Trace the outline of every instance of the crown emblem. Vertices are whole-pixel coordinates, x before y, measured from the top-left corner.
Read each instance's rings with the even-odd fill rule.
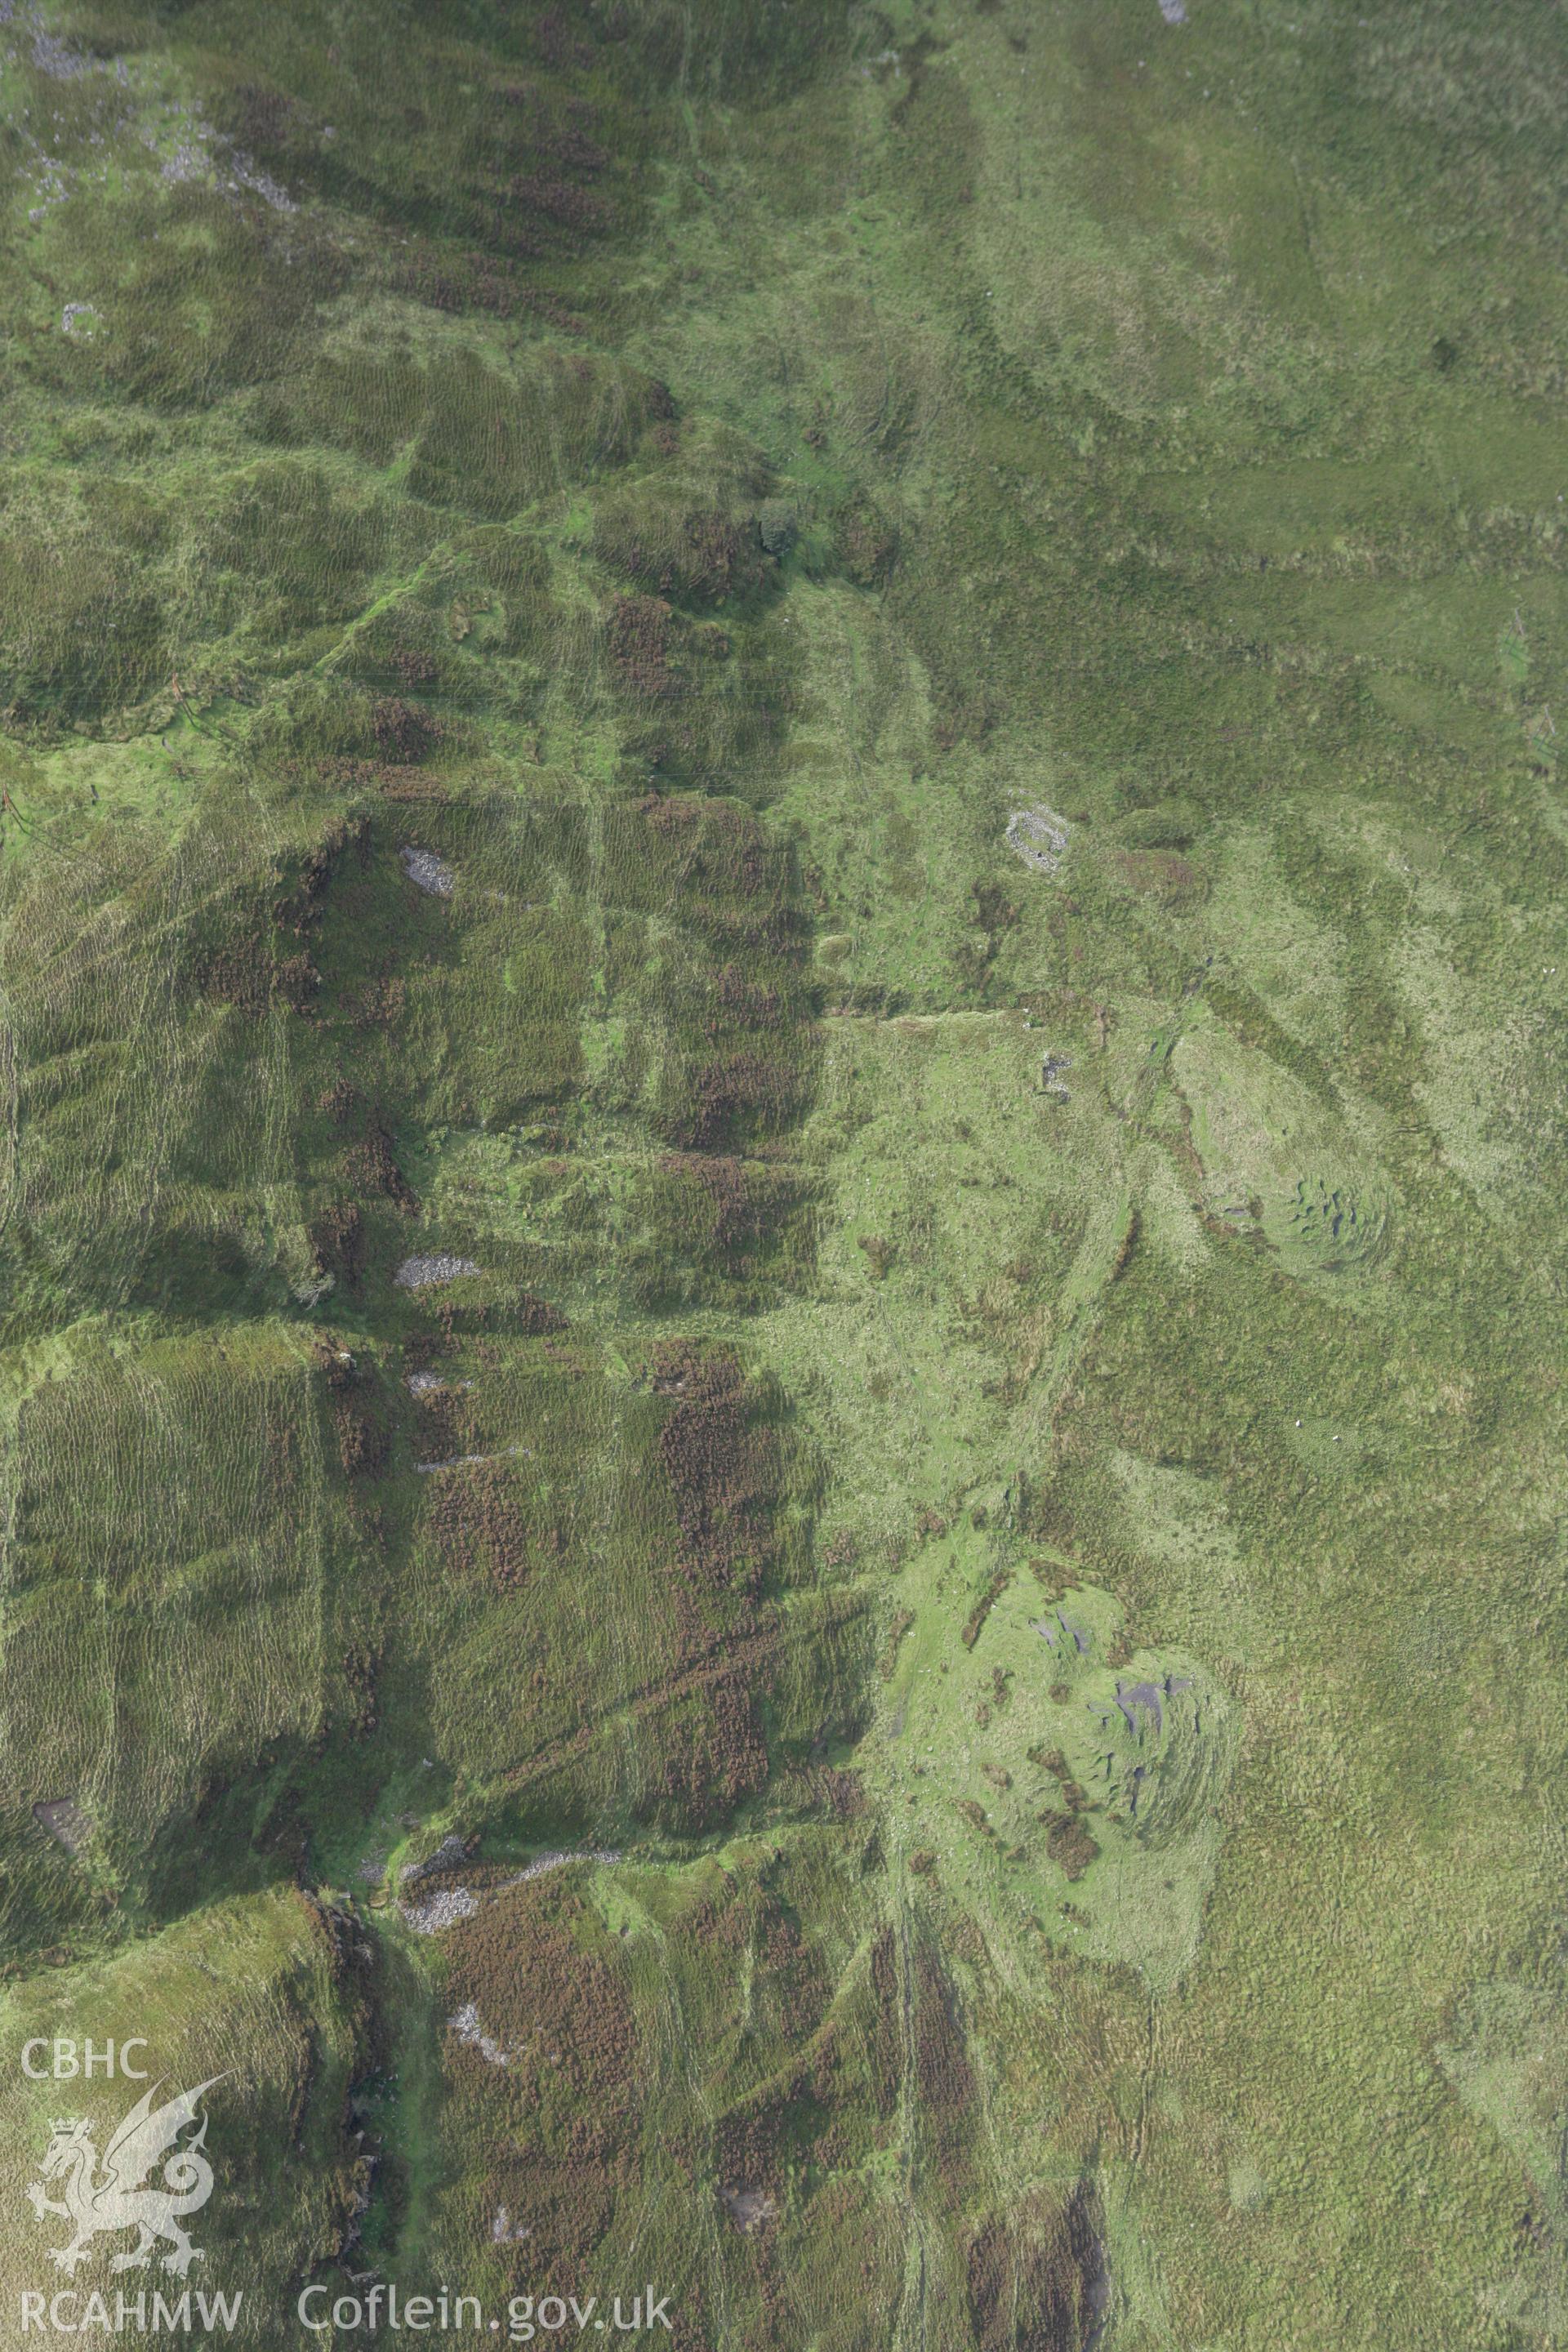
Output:
[[[26,2197],[40,2221],[50,2215],[68,2222],[72,2233],[68,2242],[49,2249],[52,2261],[69,2277],[89,2256],[94,2237],[134,2229],[139,2242],[112,2258],[111,2268],[120,2271],[149,2267],[160,2239],[168,2244],[161,2266],[183,2277],[204,2251],[192,2243],[183,2222],[205,2206],[215,2183],[212,2167],[205,2152],[206,2116],[200,2103],[220,2077],[214,2077],[153,2107],[159,2085],[150,2086],[114,2129],[100,2162],[90,2121],[78,2116],[54,2119],[39,2178],[28,2185]],[[181,2137],[199,2117],[201,2126],[194,2137]]]

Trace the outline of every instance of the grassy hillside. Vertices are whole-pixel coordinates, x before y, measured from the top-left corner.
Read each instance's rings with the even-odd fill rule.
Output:
[[[238,2342],[349,2343],[298,2326],[299,2290],[668,2295],[684,2352],[1533,2352],[1567,2333],[1563,1384],[1568,528],[1561,176],[1568,51],[1543,0],[1379,5],[791,0],[18,5],[0,15],[0,2040],[145,2034],[158,2073],[215,2089],[204,2288],[245,2288]],[[59,2284],[25,2197],[58,2105],[112,2130],[124,2085],[34,2082],[5,2063],[4,2299]]]

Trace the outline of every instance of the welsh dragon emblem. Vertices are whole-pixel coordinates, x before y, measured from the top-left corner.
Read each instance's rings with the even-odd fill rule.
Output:
[[[79,2118],[54,2122],[41,2166],[42,2179],[29,2185],[26,2194],[37,2216],[57,2215],[71,2223],[74,2234],[68,2243],[50,2250],[52,2260],[69,2276],[87,2256],[95,2236],[136,2229],[138,2244],[111,2257],[110,2269],[117,2272],[148,2266],[157,2241],[168,2241],[171,2250],[162,2257],[162,2268],[183,2276],[204,2251],[193,2245],[182,2221],[205,2206],[215,2178],[204,2151],[207,2120],[204,2115],[198,2131],[181,2147],[178,2135],[196,2118],[198,2104],[220,2075],[153,2108],[158,2084],[145,2092],[116,2128],[103,2155],[101,2173],[89,2122]],[[46,2183],[62,2182],[62,2200],[49,2198]],[[161,2165],[159,2181],[150,2186],[149,2175]]]

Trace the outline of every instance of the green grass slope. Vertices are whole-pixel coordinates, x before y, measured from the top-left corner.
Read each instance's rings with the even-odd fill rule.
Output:
[[[916,0],[571,0],[527,5],[16,5],[0,21],[0,2325],[59,2279],[24,2191],[70,2102],[105,2144],[126,2086],[22,2072],[36,2040],[147,2037],[157,2073],[214,2092],[202,2288],[244,2289],[236,2341],[300,2345],[300,2290],[517,2297],[665,2294],[684,2352],[1527,2352],[1564,2340],[1563,1349],[1568,526],[1560,171],[1568,58],[1542,0],[1380,6]],[[75,2284],[114,2291],[106,2236]]]

